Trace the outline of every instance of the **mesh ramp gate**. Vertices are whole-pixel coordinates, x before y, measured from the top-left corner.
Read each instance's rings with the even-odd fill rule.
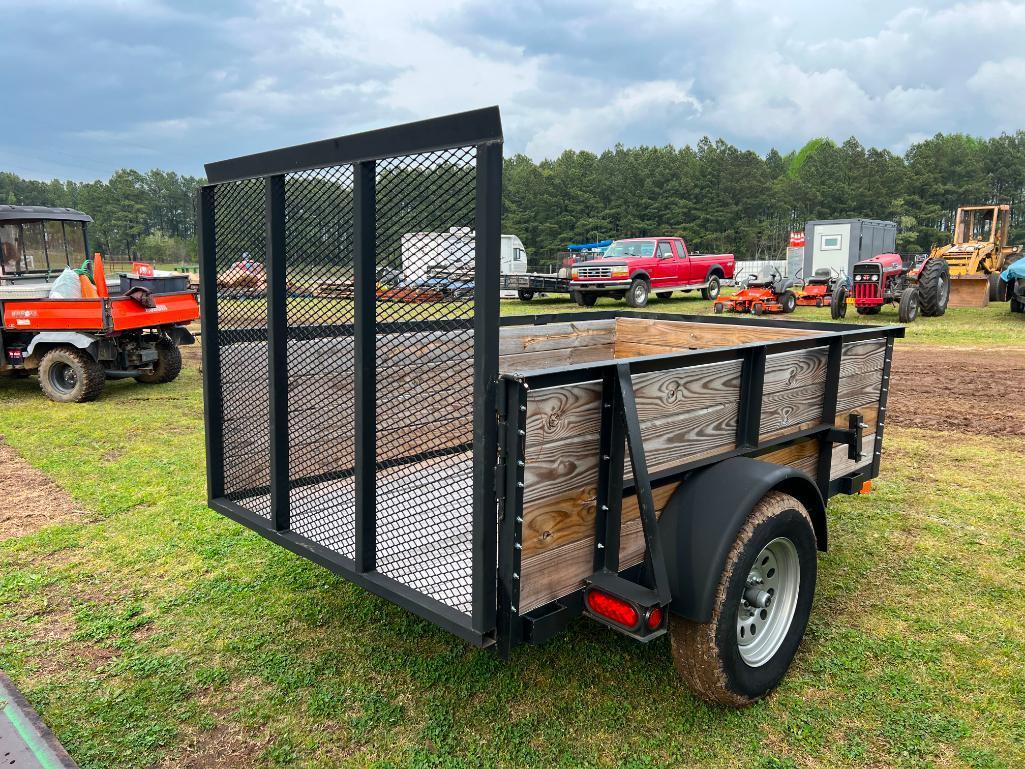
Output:
[[[207,165],[208,184],[200,192],[201,285],[209,502],[212,508],[477,644],[490,644],[495,623],[497,508],[495,491],[501,129],[497,107]]]

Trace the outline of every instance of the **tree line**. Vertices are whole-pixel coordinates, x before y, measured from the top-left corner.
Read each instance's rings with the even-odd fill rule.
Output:
[[[788,155],[772,150],[763,156],[720,140],[702,139],[693,147],[616,147],[601,153],[568,150],[557,158],[536,162],[521,153],[505,159],[503,232],[519,235],[533,260],[554,255],[568,244],[618,237],[682,234],[694,250],[710,252],[730,251],[745,259],[781,256],[791,231],[801,229],[807,220],[863,217],[897,221],[899,251],[919,253],[948,240],[957,205],[994,202],[1012,204],[1012,242],[1025,242],[1025,130],[986,139],[959,134],[940,134],[912,145],[903,155],[862,145],[853,137],[839,145],[827,139],[816,139]],[[0,172],[0,202],[73,207],[93,215],[92,247],[109,254],[139,256],[155,262],[195,257],[195,191],[204,179],[156,169],[145,173],[122,168],[106,182],[36,181]],[[307,209],[331,201],[309,194]],[[333,215],[325,210],[316,220]]]

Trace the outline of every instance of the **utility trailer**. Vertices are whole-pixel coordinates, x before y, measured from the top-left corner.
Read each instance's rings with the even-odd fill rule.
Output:
[[[612,311],[499,319],[498,307],[502,125],[496,107],[208,165],[199,204],[209,505],[300,555],[504,658],[518,645],[542,643],[582,614],[643,643],[669,634],[677,669],[699,696],[740,707],[770,692],[786,672],[803,635],[815,588],[817,551],[827,548],[826,501],[835,494],[862,492],[879,471],[893,343],[904,328]],[[452,226],[473,228],[474,296],[454,301],[405,305],[377,302],[374,275],[399,257],[402,232],[439,231]],[[261,314],[219,295],[213,276],[242,250],[265,255],[269,292]],[[355,301],[287,299],[289,279],[312,265],[355,276]]]
[[[525,273],[521,274],[501,274],[501,290],[506,291],[515,291],[518,298],[522,301],[530,301],[538,294],[570,294],[569,279],[551,275],[535,273]]]

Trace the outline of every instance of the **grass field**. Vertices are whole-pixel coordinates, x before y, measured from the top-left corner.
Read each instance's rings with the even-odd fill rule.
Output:
[[[741,713],[704,706],[676,683],[665,639],[644,647],[583,620],[545,647],[519,649],[507,664],[476,650],[206,509],[200,376],[192,365],[175,384],[154,388],[114,381],[97,403],[62,407],[42,399],[35,380],[0,381],[0,435],[17,453],[64,488],[84,512],[71,522],[0,542],[0,666],[14,679],[84,769],[120,767],[463,767],[492,766],[1017,767],[1025,760],[1025,632],[1021,631],[1025,599],[1025,438],[888,427],[882,475],[870,497],[838,497],[831,505],[831,549],[820,560],[819,591],[806,641],[781,689],[767,700]],[[1025,362],[1025,326],[1002,306],[918,321],[895,352],[909,345],[943,345],[975,350],[996,346]],[[578,310],[563,301],[503,302],[504,313]],[[708,312],[706,301],[683,299],[651,303],[650,310]],[[1005,389],[980,381],[981,403],[965,398],[965,408],[997,408],[985,399]],[[826,312],[802,308],[794,317],[824,319]],[[896,320],[888,311],[874,322]]]

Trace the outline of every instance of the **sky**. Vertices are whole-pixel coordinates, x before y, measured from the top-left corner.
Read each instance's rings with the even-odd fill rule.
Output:
[[[496,104],[502,109],[506,154],[522,152],[540,161],[570,149],[601,151],[617,144],[692,144],[707,134],[759,152],[797,149],[812,137],[857,138],[864,144],[902,152],[913,142],[941,131],[990,136],[1025,128],[1025,1],[934,2],[767,0],[566,0],[562,2],[469,0],[3,0],[4,22],[0,27],[0,69],[7,105],[0,137],[0,168],[31,178],[106,179],[116,168],[160,168],[200,176],[205,162]]]

